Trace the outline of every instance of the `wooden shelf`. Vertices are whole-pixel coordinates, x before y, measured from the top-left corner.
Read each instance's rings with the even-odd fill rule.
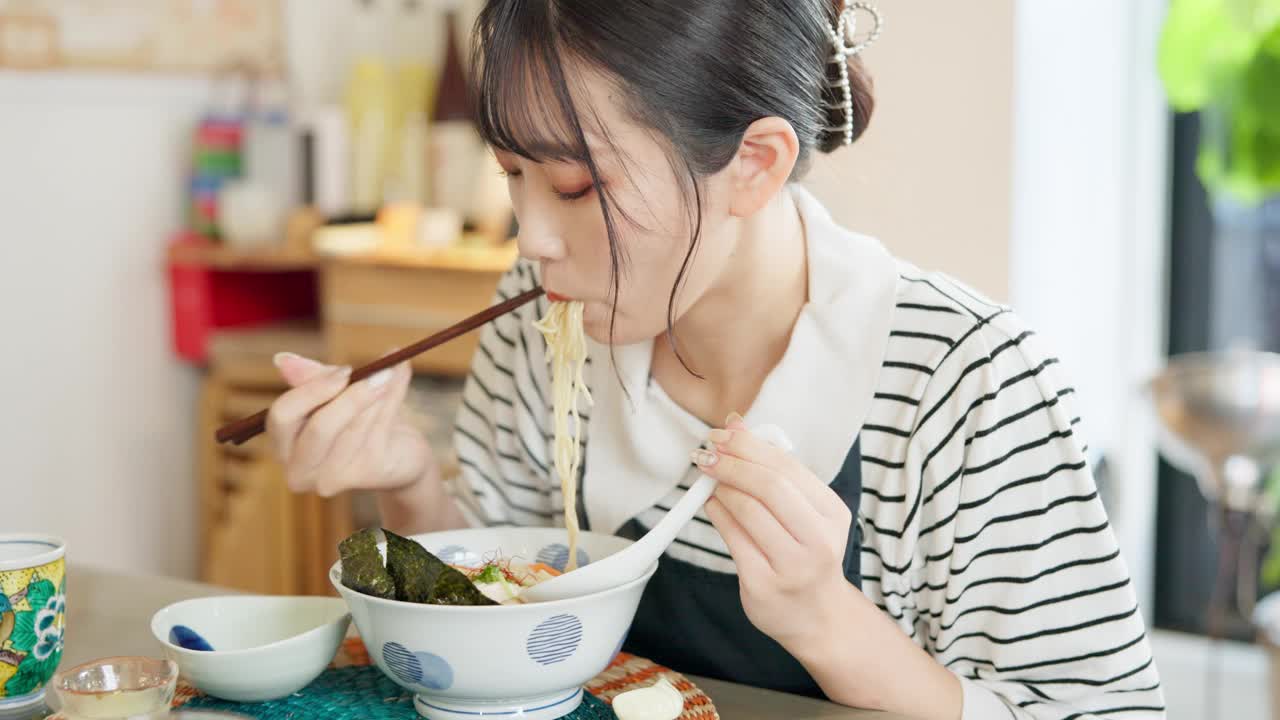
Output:
[[[343,263],[390,266],[414,269],[431,269],[499,273],[504,272],[514,264],[519,252],[514,242],[498,247],[475,245],[463,245],[434,249],[421,248],[381,249],[370,252],[345,255],[325,255],[306,253],[280,248],[238,249],[207,242],[180,241],[169,246],[168,255],[171,263],[225,270],[274,272],[320,269],[325,263]]]
[[[502,274],[514,264],[518,256],[518,249],[513,241],[502,246],[462,245],[434,249],[420,248],[385,248],[365,253],[326,256],[324,261],[362,265],[388,266],[410,269],[427,269],[465,271]]]
[[[274,272],[310,270],[319,268],[321,259],[316,255],[278,248],[266,248],[253,250],[232,248],[213,243],[189,241],[184,240],[170,245],[168,253],[170,261],[176,264],[193,265],[226,270]]]

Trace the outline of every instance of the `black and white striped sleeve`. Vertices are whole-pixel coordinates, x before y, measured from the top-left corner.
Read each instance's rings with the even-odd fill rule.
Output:
[[[1040,349],[1040,340],[1005,311],[977,321],[972,334],[940,363],[922,399],[919,418],[908,451],[922,481],[913,500],[918,511],[909,531],[916,541],[910,579],[918,642],[962,679],[965,720],[1008,717],[1062,720],[1099,717],[1163,718],[1164,701],[1134,591],[1085,457],[1087,449],[1073,404],[1075,391],[1062,381],[1057,360]]]
[[[485,326],[465,386],[455,426],[454,439],[460,470],[450,489],[471,525],[547,526],[551,524],[555,515],[547,458],[551,427],[545,367],[544,341],[533,326],[540,303],[531,303]],[[499,281],[496,302],[513,297],[537,285],[532,267],[521,261]]]

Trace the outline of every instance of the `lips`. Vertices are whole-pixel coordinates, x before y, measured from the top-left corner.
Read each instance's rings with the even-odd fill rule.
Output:
[[[548,291],[546,295],[549,300],[553,302],[571,302],[573,299],[555,292]]]

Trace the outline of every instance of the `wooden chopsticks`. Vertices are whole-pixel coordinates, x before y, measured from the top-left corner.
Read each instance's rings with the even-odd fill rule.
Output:
[[[545,291],[541,288],[535,288],[480,312],[438,333],[359,368],[353,370],[349,382],[355,383],[383,370],[390,368],[469,332],[534,300],[543,295]],[[264,431],[268,413],[265,409],[255,414],[225,425],[216,432],[216,442],[241,445]]]

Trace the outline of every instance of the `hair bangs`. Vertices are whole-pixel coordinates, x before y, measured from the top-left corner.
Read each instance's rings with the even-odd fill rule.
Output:
[[[474,115],[481,137],[495,149],[519,155],[534,162],[563,161],[587,163],[590,156],[580,116],[574,104],[549,3],[545,2],[490,3],[477,21],[472,63]]]

